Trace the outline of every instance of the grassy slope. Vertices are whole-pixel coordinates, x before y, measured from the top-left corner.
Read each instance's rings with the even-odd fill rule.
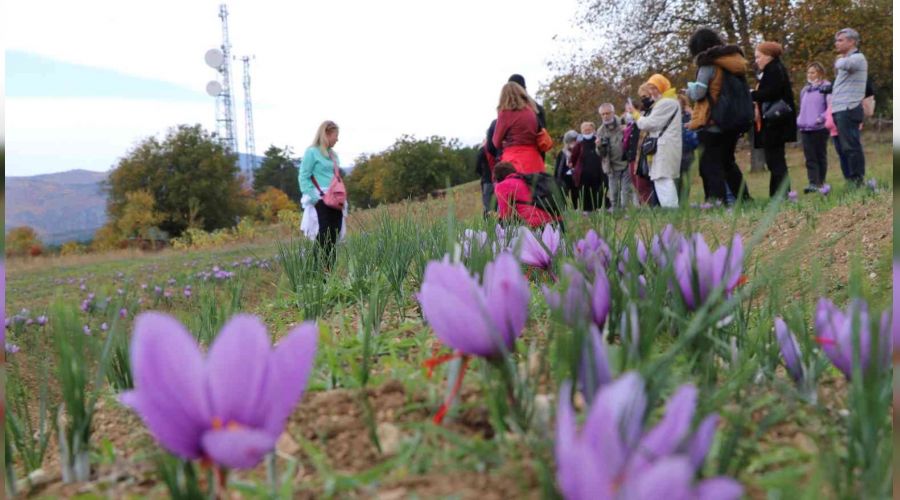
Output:
[[[440,399],[440,382],[426,380],[418,366],[429,355],[419,348],[429,344],[430,334],[416,318],[415,308],[406,308],[402,317],[396,308],[390,308],[381,335],[391,340],[375,371],[374,386],[382,386],[392,379],[404,382],[401,391],[378,390],[376,406],[387,412],[382,416],[422,440],[404,462],[391,464],[371,452],[353,400],[345,390],[328,390],[327,369],[320,367],[312,384],[317,391],[308,395],[292,420],[291,431],[312,438],[325,427],[325,438],[318,444],[335,467],[349,473],[362,473],[375,463],[390,464],[383,489],[415,492],[424,496],[448,493],[464,487],[469,494],[500,495],[512,486],[534,487],[533,479],[518,477],[516,460],[508,460],[512,449],[497,450],[481,441],[477,399],[473,395],[472,416],[450,430],[465,439],[444,436],[421,426],[433,402]],[[845,191],[834,161],[830,174],[834,192],[827,198],[801,195],[800,204],[786,206],[761,238],[749,261],[752,275],[784,275],[785,289],[765,293],[777,293],[787,301],[827,294],[841,299],[853,257],[859,258],[870,295],[887,305],[890,296],[891,208],[891,166],[889,145],[874,145],[869,152],[870,173],[888,188],[878,194]],[[115,255],[10,264],[6,308],[9,314],[25,308],[41,312],[54,296],[77,302],[83,294],[74,284],[57,285],[54,280],[85,277],[90,285],[105,286],[117,271],[153,283],[175,276],[181,284],[198,260],[204,268],[226,263],[251,255],[270,258],[277,252],[273,244],[262,242],[248,246],[201,252],[166,252],[154,255]],[[806,415],[802,407],[791,406],[797,417],[771,429],[758,422],[746,430],[750,446],[759,447],[755,460],[744,468],[740,479],[756,494],[809,478],[818,448],[795,431]],[[716,240],[727,240],[735,229],[750,235],[765,219],[765,208],[755,205],[735,214],[722,209],[678,212],[634,211],[615,217],[619,228],[635,225],[655,230],[672,221],[681,229],[693,228]],[[349,223],[352,232],[363,232],[384,214],[411,216],[423,220],[444,217],[451,205],[462,220],[480,216],[480,198],[475,184],[453,189],[446,199],[398,205],[354,214]],[[295,306],[277,290],[283,279],[277,273],[261,273],[248,279],[244,308],[262,316],[277,336],[298,320]],[[148,451],[149,440],[137,421],[108,399],[98,418],[98,439],[107,438],[120,456],[132,459]],[[357,348],[355,306],[330,311],[325,322],[335,336],[324,341],[324,350],[340,353]],[[805,173],[797,151],[791,151],[788,164],[795,189],[805,187]],[[768,174],[747,175],[751,192],[761,204],[768,186]],[[568,232],[577,236],[598,221],[574,216]],[[187,322],[193,314],[189,303],[178,301],[167,308]],[[318,482],[329,475],[326,471],[307,470],[302,482]],[[487,478],[473,471],[495,467],[504,461],[508,464]],[[761,395],[756,402],[762,408],[771,403],[771,395]],[[55,456],[48,456],[46,468],[53,471]],[[694,199],[698,199],[699,179],[695,179]]]

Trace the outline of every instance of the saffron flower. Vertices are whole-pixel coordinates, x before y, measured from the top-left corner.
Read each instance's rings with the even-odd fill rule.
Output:
[[[515,244],[511,245],[515,248],[520,245],[519,250],[519,256],[521,261],[525,264],[542,269],[548,270],[551,268],[553,256],[557,254],[560,242],[560,232],[549,224],[544,226],[541,236],[541,241],[538,241],[533,232],[529,229],[525,227],[520,227]]]
[[[487,240],[487,233],[484,231],[475,231],[471,229],[465,229],[462,241],[462,250],[463,256],[467,258],[471,256],[473,249],[477,247],[480,249],[485,247]]]
[[[798,200],[798,195],[797,191],[793,190],[792,190],[787,193],[787,197],[790,202],[797,202]]]
[[[128,313],[128,312],[126,308],[121,308],[119,312],[119,317],[125,319]]]
[[[566,278],[567,287],[563,295],[545,285],[542,290],[549,307],[554,310],[562,310],[563,321],[567,324],[575,326],[590,321],[599,328],[603,328],[610,310],[611,304],[610,286],[605,271],[602,267],[595,273],[595,279],[593,285],[587,283],[580,271],[570,264],[564,264],[563,269],[563,274]]]
[[[679,498],[718,499],[737,499],[744,491],[733,478],[717,477],[695,483],[695,477],[711,447],[718,417],[714,414],[706,417],[694,432],[690,433],[690,425],[696,409],[697,389],[689,384],[679,387],[668,402],[664,416],[652,429],[645,431],[643,424],[647,403],[643,379],[635,372],[630,372],[600,388],[594,398],[582,429],[578,431],[575,416],[569,397],[570,383],[564,383],[560,391],[555,449],[557,464],[557,478],[563,495],[566,500]]]
[[[425,270],[422,287],[417,297],[425,318],[441,342],[466,355],[493,357],[511,351],[527,320],[530,294],[529,286],[516,259],[508,253],[501,253],[495,260],[487,265],[484,272],[483,285],[460,263],[450,263],[448,259],[429,262]]]
[[[685,237],[679,232],[669,223],[659,234],[653,236],[651,243],[651,253],[660,268],[665,268],[672,260],[674,255],[679,249]]]
[[[574,256],[577,261],[583,263],[588,271],[591,273],[595,273],[598,267],[608,268],[610,264],[612,256],[611,250],[605,241],[592,229],[586,233],[584,238],[576,242],[574,249]]]
[[[695,233],[690,240],[684,238],[674,259],[674,267],[677,285],[685,304],[689,310],[696,310],[704,304],[712,291],[720,286],[724,286],[724,293],[727,298],[742,280],[743,258],[743,249],[741,236],[736,233],[730,248],[722,246],[712,253],[701,234]]]
[[[45,326],[48,320],[47,316],[43,315],[42,315],[38,317],[37,316],[36,321],[39,326]]]
[[[804,378],[804,368],[802,363],[801,352],[797,340],[782,318],[776,317],[774,321],[776,339],[777,339],[788,372],[797,383],[801,383]]]
[[[875,368],[881,370],[889,366],[892,347],[892,341],[887,310],[882,316],[878,333],[878,346],[873,346],[868,307],[867,303],[861,299],[852,299],[845,312],[840,310],[829,299],[821,298],[817,305],[815,316],[816,340],[833,364],[850,380],[853,370],[854,360],[859,359],[862,373],[870,369],[873,355],[877,357]],[[855,347],[858,336],[858,353]]]
[[[819,188],[819,192],[823,195],[827,195],[831,192],[831,188],[830,184],[825,184]]]
[[[92,333],[92,331],[89,325],[83,325],[83,333],[86,335],[91,335]]]
[[[136,318],[130,353],[134,376],[134,390],[121,394],[121,401],[139,414],[151,433],[164,448],[183,459],[209,459],[220,466],[239,469],[253,468],[273,449],[289,416],[303,393],[315,356],[318,330],[313,322],[305,322],[288,333],[273,350],[264,324],[252,315],[237,315],[231,318],[216,338],[205,357],[189,332],[177,319],[162,313],[146,312]]]
[[[608,359],[606,347],[603,341],[601,332],[596,325],[591,325],[588,332],[587,347],[583,351],[578,374],[580,389],[588,402],[592,400],[598,389],[612,381],[612,375]]]
[[[14,354],[19,352],[20,350],[19,346],[13,343],[7,342],[5,340],[5,352],[9,354]]]

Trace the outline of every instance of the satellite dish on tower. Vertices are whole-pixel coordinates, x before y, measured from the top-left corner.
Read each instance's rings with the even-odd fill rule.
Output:
[[[219,96],[223,92],[223,87],[221,83],[215,80],[208,82],[206,89],[208,95],[215,97]]]
[[[206,52],[205,56],[205,60],[207,64],[214,69],[219,69],[225,61],[224,55],[222,51],[214,48]]]

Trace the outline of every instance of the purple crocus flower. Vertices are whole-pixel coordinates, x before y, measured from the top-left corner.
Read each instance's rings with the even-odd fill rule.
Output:
[[[106,331],[108,330],[108,324],[105,322],[100,325],[100,330],[105,332]]]
[[[515,340],[521,333],[527,319],[530,294],[528,281],[524,277],[518,262],[508,253],[503,253],[485,267],[483,285],[479,286],[477,279],[460,263],[450,263],[447,259],[429,262],[425,270],[422,287],[417,297],[421,305],[424,317],[443,343],[464,354],[486,357],[493,357],[512,350]]]
[[[787,193],[787,197],[790,202],[797,202],[798,200],[798,195],[797,191],[793,190],[792,190]]]
[[[834,365],[849,379],[852,375],[854,360],[858,358],[854,353],[855,338],[858,334],[859,350],[858,355],[861,371],[865,372],[869,369],[873,354],[877,356],[876,369],[880,370],[889,366],[892,340],[888,328],[889,316],[887,312],[882,315],[878,336],[879,345],[873,349],[868,307],[867,303],[861,299],[853,299],[845,311],[839,310],[829,299],[821,298],[818,303],[815,316],[816,340]],[[854,323],[859,327],[854,329]]]
[[[610,285],[604,269],[600,268],[595,274],[595,278],[593,286],[588,284],[579,270],[567,262],[563,267],[563,275],[566,279],[566,289],[562,296],[556,291],[544,285],[542,290],[551,310],[561,310],[564,323],[574,326],[591,320],[597,327],[602,329],[608,316],[611,305]]]
[[[92,333],[92,331],[89,325],[84,325],[83,328],[83,333],[86,335],[91,335]]]
[[[674,267],[678,288],[688,309],[695,310],[701,307],[715,287],[724,285],[724,296],[729,296],[741,281],[743,264],[743,249],[741,236],[736,233],[730,249],[722,245],[712,254],[701,234],[695,233],[692,238],[683,240],[674,259]]]
[[[743,489],[735,480],[725,477],[708,479],[695,484],[694,479],[711,445],[715,432],[716,418],[707,417],[694,433],[690,434],[690,424],[696,408],[697,391],[691,384],[679,387],[667,405],[665,414],[655,427],[644,433],[643,422],[647,404],[643,381],[637,372],[629,372],[600,389],[593,400],[583,427],[579,432],[569,397],[570,384],[565,382],[560,390],[555,448],[558,481],[563,495],[567,500],[610,499],[645,499],[666,498],[735,499],[741,496]]]
[[[831,188],[830,184],[825,184],[819,188],[819,192],[823,195],[827,195],[831,192]]]
[[[598,267],[608,268],[610,264],[612,256],[611,250],[605,241],[592,229],[586,233],[585,237],[575,243],[574,250],[574,255],[576,260],[584,264],[589,273],[595,273]]]
[[[714,206],[713,204],[706,202],[704,202],[700,204],[699,207],[701,210],[708,210],[713,208]]]
[[[472,250],[476,247],[480,249],[484,247],[487,241],[487,233],[484,231],[475,231],[471,229],[465,229],[462,241],[462,249],[463,255],[467,258],[471,256]]]
[[[48,320],[47,316],[43,315],[42,315],[35,319],[39,326],[45,326]]]
[[[154,292],[157,296],[158,295],[162,294],[163,290],[160,286],[154,286]]]
[[[539,242],[532,231],[525,227],[520,227],[514,246],[521,245],[519,249],[519,256],[522,263],[545,270],[550,269],[552,263],[552,259],[556,254],[559,248],[560,240],[560,232],[548,224],[544,226],[541,236],[541,241]]]
[[[598,328],[602,329],[607,319],[611,306],[611,294],[609,281],[605,269],[601,268],[596,271],[593,286],[591,292],[591,307],[592,319],[594,323]]]
[[[598,389],[612,381],[612,375],[608,359],[606,347],[603,341],[601,331],[593,323],[589,328],[586,347],[583,351],[578,374],[580,389],[588,402],[591,402]]]
[[[119,312],[119,317],[124,319],[125,318],[127,317],[128,312],[126,308],[121,308]]]
[[[16,344],[4,341],[5,343],[5,352],[8,354],[14,354],[19,352],[20,351],[20,347]]]
[[[866,184],[869,189],[873,191],[877,191],[878,187],[877,179],[871,178],[867,180]]]
[[[194,339],[178,320],[162,313],[148,312],[137,317],[130,351],[136,389],[122,394],[121,401],[139,414],[151,433],[167,450],[184,459],[207,458],[224,467],[242,469],[253,468],[272,450],[306,385],[316,352],[317,328],[313,322],[307,322],[293,329],[273,350],[264,324],[255,316],[237,315],[231,318],[213,342],[205,359]]]
[[[801,359],[801,352],[797,340],[782,318],[776,317],[774,321],[775,333],[787,369],[792,378],[799,384],[804,378],[804,370]]]
[[[188,285],[184,287],[183,293],[184,297],[189,299],[192,295],[192,289],[190,285]]]
[[[672,259],[674,254],[678,251],[684,238],[682,234],[675,229],[673,225],[669,224],[658,234],[653,236],[651,243],[651,253],[660,268],[665,268]]]

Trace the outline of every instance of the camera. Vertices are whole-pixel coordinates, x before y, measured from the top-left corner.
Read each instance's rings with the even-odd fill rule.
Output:
[[[601,140],[600,145],[601,149],[605,150],[609,149],[611,144],[610,139],[609,137],[602,137]]]
[[[831,94],[833,89],[831,84],[824,84],[820,86],[819,91],[822,94]]]

